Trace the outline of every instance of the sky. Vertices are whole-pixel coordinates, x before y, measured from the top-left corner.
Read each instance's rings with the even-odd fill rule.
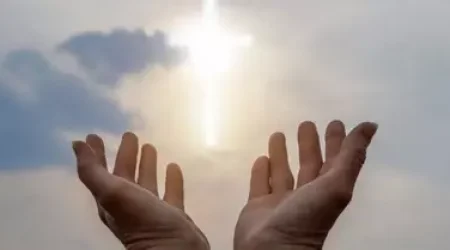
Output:
[[[208,236],[213,249],[231,249],[233,230],[238,215],[246,200],[250,169],[253,160],[266,152],[267,139],[272,132],[281,131],[287,134],[292,170],[298,170],[295,130],[301,121],[314,120],[323,134],[328,121],[342,119],[349,129],[365,120],[379,122],[380,128],[372,146],[352,203],[330,234],[324,249],[372,250],[385,249],[445,249],[449,244],[445,238],[450,232],[450,183],[450,156],[447,143],[450,139],[450,97],[450,34],[446,32],[450,19],[450,2],[437,0],[376,0],[314,1],[310,0],[254,1],[220,0],[217,7],[221,26],[231,33],[252,36],[252,45],[234,50],[232,63],[227,71],[207,81],[193,70],[188,47],[183,44],[185,33],[202,15],[202,0],[82,0],[69,3],[55,0],[23,1],[0,0],[0,113],[2,117],[0,124],[0,240],[3,249],[123,249],[97,218],[93,200],[77,179],[70,141],[95,132],[104,138],[111,163],[122,133],[131,130],[138,134],[142,142],[150,142],[157,146],[159,153],[159,176],[162,181],[165,164],[175,161],[181,165],[185,174],[187,211]],[[211,104],[204,101],[204,93],[214,93]],[[207,143],[208,133],[214,134],[214,146]],[[204,122],[212,118],[214,126],[206,129]],[[220,57],[222,51],[211,51],[212,57]]]

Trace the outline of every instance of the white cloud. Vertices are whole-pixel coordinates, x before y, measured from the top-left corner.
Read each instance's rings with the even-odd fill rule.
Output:
[[[439,237],[450,230],[450,225],[439,218],[449,207],[448,192],[443,190],[442,179],[449,173],[440,161],[449,162],[445,155],[446,127],[450,126],[449,114],[439,107],[448,106],[442,93],[446,93],[444,84],[448,79],[444,69],[450,65],[446,55],[450,48],[443,28],[446,5],[439,1],[394,3],[369,1],[363,2],[350,1],[335,3],[329,1],[318,3],[285,1],[281,3],[264,1],[248,5],[234,4],[230,0],[223,14],[232,26],[251,32],[255,39],[254,47],[245,53],[240,63],[225,81],[222,93],[221,127],[220,131],[222,147],[213,153],[197,142],[203,136],[198,121],[202,119],[200,98],[196,93],[201,90],[189,76],[171,72],[151,72],[144,82],[137,84],[131,78],[118,89],[119,99],[125,109],[135,112],[140,121],[138,128],[144,135],[162,147],[166,159],[174,158],[187,167],[196,166],[187,172],[197,184],[196,189],[201,193],[203,188],[222,192],[232,187],[230,199],[222,204],[213,199],[214,205],[203,209],[210,211],[219,207],[235,212],[234,219],[245,198],[246,179],[252,159],[264,152],[268,135],[277,130],[287,131],[293,165],[296,169],[295,129],[298,122],[305,119],[317,121],[322,132],[328,121],[337,118],[343,119],[350,128],[358,122],[369,119],[379,122],[381,127],[371,151],[373,165],[389,166],[382,169],[367,172],[354,203],[337,227],[329,243],[331,248],[356,249],[421,249],[446,245]],[[223,237],[223,232],[232,230],[231,218],[225,216],[223,221],[215,217],[214,223],[203,223],[216,247],[230,247],[230,237]],[[440,199],[439,208],[433,205]],[[193,212],[200,208],[194,205]]]

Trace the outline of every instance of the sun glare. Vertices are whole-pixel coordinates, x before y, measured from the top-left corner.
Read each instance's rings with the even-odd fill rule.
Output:
[[[190,64],[201,82],[200,86],[203,88],[204,97],[203,102],[202,125],[203,123],[202,131],[204,139],[204,143],[209,147],[217,146],[219,142],[219,132],[222,121],[220,121],[221,114],[220,110],[221,104],[221,90],[223,82],[221,82],[222,76],[228,72],[232,66],[240,48],[250,46],[253,39],[249,36],[237,36],[227,32],[218,22],[217,4],[216,0],[204,0],[203,13],[202,18],[199,24],[191,26],[189,30],[184,32],[184,44],[188,47],[189,51]]]
[[[190,54],[190,58],[196,72],[200,76],[208,78],[215,75],[227,72],[231,66],[232,62],[232,53],[233,47],[225,33],[220,31],[219,27],[209,26],[205,27],[202,27],[198,33],[193,36],[193,41],[189,46]]]
[[[188,48],[189,52],[189,60],[197,75],[205,79],[209,79],[228,72],[233,65],[234,61],[237,57],[240,49],[251,46],[253,40],[251,36],[239,36],[230,33],[216,22],[215,19],[203,19],[200,23],[191,27],[189,31],[185,31],[183,42]]]

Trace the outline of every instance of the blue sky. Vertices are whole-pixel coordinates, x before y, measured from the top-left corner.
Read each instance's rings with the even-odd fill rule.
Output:
[[[96,131],[106,138],[111,159],[122,132],[132,130],[159,147],[162,164],[176,160],[185,168],[189,211],[208,235],[215,249],[229,249],[235,219],[244,200],[251,161],[264,152],[268,135],[278,130],[287,132],[292,168],[297,170],[295,140],[296,125],[303,120],[315,120],[322,131],[329,120],[340,118],[351,127],[364,120],[374,120],[380,124],[380,130],[372,148],[353,204],[334,230],[328,243],[330,249],[439,249],[448,246],[445,237],[450,231],[450,221],[445,215],[450,208],[450,188],[448,184],[450,160],[447,143],[450,139],[450,91],[450,35],[446,31],[449,18],[450,3],[436,0],[391,1],[379,0],[333,2],[329,1],[219,1],[222,20],[229,30],[253,35],[254,45],[240,53],[233,68],[221,79],[220,147],[209,149],[202,144],[200,88],[189,67],[187,49],[172,43],[187,20],[201,13],[201,1],[166,0],[160,1],[81,0],[70,4],[54,0],[41,0],[28,3],[7,0],[0,2],[0,31],[3,35],[0,44],[0,136],[0,182],[1,214],[0,241],[9,249],[117,249],[121,247],[96,219],[91,199],[74,175],[70,141]],[[230,191],[240,195],[219,200],[216,194]],[[29,240],[20,240],[20,235],[31,235]]]
[[[114,133],[121,133],[128,128],[128,117],[118,106],[114,101],[101,93],[96,93],[94,88],[89,89],[88,81],[94,84],[115,85],[126,74],[137,73],[147,70],[155,64],[159,64],[168,67],[175,65],[183,60],[184,52],[180,49],[170,47],[167,43],[164,33],[158,31],[153,35],[148,35],[142,30],[131,31],[123,30],[115,30],[109,33],[96,32],[74,35],[56,48],[61,53],[65,52],[73,56],[80,65],[88,74],[89,78],[83,79],[74,74],[62,72],[38,50],[26,49],[16,50],[6,53],[1,68],[1,90],[2,113],[6,119],[2,124],[1,137],[10,143],[1,153],[2,167],[9,168],[35,167],[48,164],[55,165],[69,162],[69,145],[62,146],[63,141],[58,138],[57,130],[75,130],[90,131],[98,129]],[[19,158],[15,152],[21,152]]]

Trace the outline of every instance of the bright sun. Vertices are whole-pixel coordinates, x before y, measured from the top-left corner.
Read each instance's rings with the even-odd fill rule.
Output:
[[[244,37],[239,37],[229,34],[218,25],[213,22],[211,23],[205,23],[196,31],[191,34],[192,39],[188,44],[191,62],[197,74],[205,78],[210,78],[227,72],[233,64],[233,61],[237,55],[236,54],[238,48],[248,46],[251,44],[251,37],[248,36]]]
[[[220,119],[221,115],[220,109],[221,105],[221,90],[223,82],[219,82],[222,77],[233,65],[233,61],[236,57],[240,48],[250,46],[252,42],[251,36],[239,36],[233,35],[225,31],[219,24],[217,10],[217,0],[204,0],[203,15],[200,24],[194,25],[185,35],[185,43],[189,50],[189,54],[190,62],[201,83],[204,95],[203,99],[202,124],[202,132],[206,146],[211,147],[217,146],[219,142]]]

